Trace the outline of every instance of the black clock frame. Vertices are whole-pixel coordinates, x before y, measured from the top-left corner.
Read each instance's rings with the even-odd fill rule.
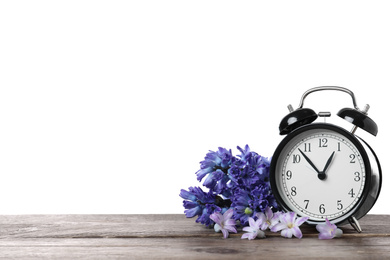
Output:
[[[314,129],[324,129],[333,131],[343,135],[356,146],[363,160],[366,172],[366,179],[362,194],[357,203],[350,210],[340,217],[331,220],[331,222],[339,225],[343,225],[351,221],[351,217],[358,219],[366,215],[375,203],[380,193],[382,176],[381,169],[377,156],[368,144],[362,139],[349,132],[343,128],[329,123],[313,123],[308,125],[300,126],[287,135],[280,143],[276,149],[272,157],[270,167],[270,184],[275,198],[279,206],[285,211],[291,211],[280,195],[276,182],[276,168],[280,154],[286,145],[296,136],[306,131]],[[376,173],[373,175],[370,157],[376,161],[372,162],[378,167],[379,178],[378,176],[379,183],[376,183]],[[322,221],[312,220],[308,219],[307,224],[315,225],[324,222]],[[298,211],[297,215],[301,216]]]

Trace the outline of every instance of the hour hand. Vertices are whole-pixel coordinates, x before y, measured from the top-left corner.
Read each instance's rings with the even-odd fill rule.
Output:
[[[306,154],[305,154],[298,148],[299,151],[303,156],[306,160],[313,168],[318,174],[322,174],[321,173],[316,167],[312,161],[308,158]]]
[[[336,152],[333,152],[326,163],[326,164],[322,172],[325,174],[325,173],[329,166],[335,153]]]

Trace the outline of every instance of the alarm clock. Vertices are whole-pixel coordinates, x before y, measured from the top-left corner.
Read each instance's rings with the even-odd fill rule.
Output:
[[[380,163],[372,148],[362,139],[355,134],[358,127],[375,136],[379,130],[376,124],[367,114],[369,104],[360,110],[357,105],[353,92],[346,88],[333,86],[311,88],[303,94],[298,108],[294,110],[291,105],[288,106],[290,113],[282,119],[279,128],[281,135],[287,135],[277,147],[271,160],[270,171],[270,183],[275,199],[283,211],[295,211],[299,216],[308,217],[307,223],[313,225],[325,222],[325,218],[337,225],[351,224],[357,232],[363,231],[357,221],[369,212],[375,203],[380,193],[382,178]],[[312,109],[303,107],[305,98],[311,93],[325,90],[345,92],[351,96],[354,108],[343,108],[336,114],[340,117],[353,124],[353,129],[349,131],[339,126],[324,122],[313,122],[319,117],[331,117],[331,112],[323,112],[315,113]]]

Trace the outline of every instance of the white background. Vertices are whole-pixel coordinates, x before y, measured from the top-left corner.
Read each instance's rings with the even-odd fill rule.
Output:
[[[239,153],[235,147],[248,145],[262,156],[270,157],[283,137],[278,134],[279,121],[288,113],[286,106],[291,103],[296,109],[303,93],[310,88],[325,85],[343,86],[354,91],[359,106],[372,105],[368,115],[378,124],[379,132],[377,138],[361,130],[357,132],[376,152],[382,164],[383,188],[377,203],[370,213],[390,214],[389,197],[389,99],[388,95],[390,59],[389,8],[384,1],[179,1],[0,1],[0,214],[41,213],[183,213],[182,200],[179,196],[180,189],[199,185],[195,173],[208,150],[215,150],[220,146],[232,149],[235,155]],[[353,126],[335,116],[339,109],[352,106],[352,99],[343,92],[317,92],[308,97],[304,105],[318,111],[332,111],[332,117],[328,121],[349,128]]]

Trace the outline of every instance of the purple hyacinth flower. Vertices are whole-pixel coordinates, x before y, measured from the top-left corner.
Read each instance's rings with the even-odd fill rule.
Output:
[[[279,219],[280,223],[277,224],[271,228],[272,233],[273,232],[277,232],[281,230],[282,230],[281,235],[287,238],[292,238],[293,235],[298,238],[302,238],[302,233],[299,227],[302,224],[309,218],[307,217],[301,217],[297,218],[297,216],[295,212],[286,212],[288,213],[281,214]]]
[[[236,227],[235,226],[236,222],[233,218],[232,220],[231,218],[233,214],[233,210],[234,209],[230,208],[223,215],[219,212],[216,212],[210,215],[210,219],[214,221],[215,223],[214,228],[216,233],[217,232],[222,231],[223,235],[223,239],[224,237],[225,239],[229,236],[229,232],[237,233]]]
[[[270,207],[268,207],[265,209],[265,213],[261,212],[257,213],[258,220],[259,219],[260,219],[262,224],[260,225],[261,230],[266,230],[267,228],[272,229],[275,225],[279,223],[279,219],[281,212],[273,212]]]
[[[208,174],[213,172],[218,169],[226,169],[231,165],[233,157],[231,151],[224,148],[219,147],[217,152],[211,151],[210,151],[206,155],[203,161],[200,162],[201,165],[201,169],[196,172],[197,177],[198,181],[200,181]]]
[[[253,152],[251,152],[249,147],[248,144],[247,144],[243,150],[241,147],[237,146],[237,148],[241,153],[242,154],[237,156],[242,160],[242,161],[247,162],[250,157],[252,156]]]
[[[219,147],[217,152],[209,151],[206,155],[203,161],[200,162],[200,169],[196,173],[198,181],[201,181],[205,178],[203,185],[211,190],[217,194],[220,194],[228,198],[231,194],[230,188],[227,187],[227,183],[230,181],[230,177],[228,175],[228,171],[229,169],[236,159],[232,154],[231,150]]]
[[[260,227],[262,224],[262,220],[260,219],[259,218],[256,222],[253,218],[249,217],[248,219],[249,223],[249,226],[243,228],[243,231],[245,231],[248,233],[243,234],[241,238],[242,239],[246,239],[251,240],[256,238],[265,238],[265,234],[261,229],[260,231]]]
[[[191,218],[197,216],[198,216],[196,222],[199,222],[207,226],[213,223],[212,222],[209,217],[214,211],[222,211],[218,206],[214,205],[216,200],[216,195],[211,192],[205,192],[199,187],[189,187],[188,191],[182,189],[180,192],[180,197],[184,198],[183,205],[186,210],[184,212],[187,218]]]
[[[319,239],[331,239],[335,237],[341,237],[343,233],[343,231],[336,226],[336,225],[332,223],[326,218],[326,222],[322,224],[318,224],[316,227],[317,231],[320,232],[319,237]]]

